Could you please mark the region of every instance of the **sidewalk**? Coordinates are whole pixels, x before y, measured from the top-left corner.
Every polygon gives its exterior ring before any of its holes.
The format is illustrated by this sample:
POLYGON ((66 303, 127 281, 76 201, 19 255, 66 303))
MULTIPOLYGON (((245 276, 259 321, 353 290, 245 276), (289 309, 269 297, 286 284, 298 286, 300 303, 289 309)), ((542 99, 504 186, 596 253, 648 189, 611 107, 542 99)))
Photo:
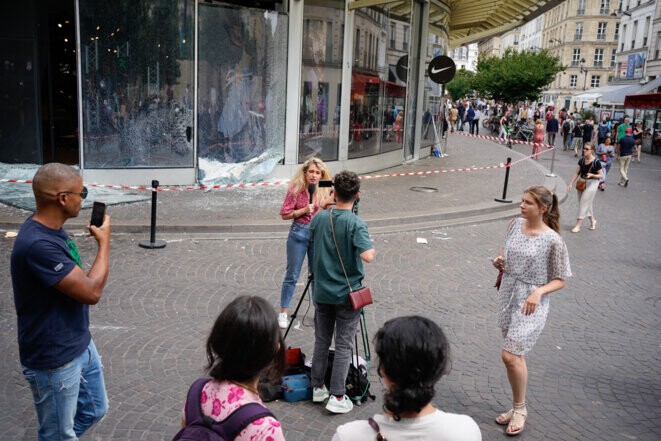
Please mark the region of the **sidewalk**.
MULTIPOLYGON (((368 179, 362 180, 359 209, 360 216, 367 222, 371 232, 387 232, 429 228, 487 221, 515 216, 519 211, 517 202, 525 188, 531 185, 545 185, 557 193, 561 201, 566 197, 565 184, 558 178, 546 178, 547 170, 536 161, 530 159, 511 167, 507 197, 515 202, 508 204, 495 202, 494 198, 502 196, 505 168, 482 170, 467 172, 459 171, 435 174, 368 179), (432 187, 438 191, 429 193, 412 191, 411 187, 432 187)), ((193 190, 158 193, 157 235, 162 233, 217 234, 227 237, 257 236, 277 237, 286 235, 291 222, 281 220, 278 214, 287 189, 285 185, 269 187, 235 188, 209 191, 193 190)), ((514 162, 525 155, 491 141, 449 134, 447 149, 449 156, 444 158, 429 157, 377 172, 371 175, 489 166, 504 163, 509 155, 514 162)), ((112 232, 149 234, 151 202, 143 201, 109 207, 108 212, 112 217, 112 232)), ((0 229, 17 230, 30 212, 0 204, 0 229)), ((90 209, 83 209, 78 218, 69 220, 65 227, 73 233, 84 228, 90 216, 90 209)), ((551 152, 543 154, 550 157, 551 152)))

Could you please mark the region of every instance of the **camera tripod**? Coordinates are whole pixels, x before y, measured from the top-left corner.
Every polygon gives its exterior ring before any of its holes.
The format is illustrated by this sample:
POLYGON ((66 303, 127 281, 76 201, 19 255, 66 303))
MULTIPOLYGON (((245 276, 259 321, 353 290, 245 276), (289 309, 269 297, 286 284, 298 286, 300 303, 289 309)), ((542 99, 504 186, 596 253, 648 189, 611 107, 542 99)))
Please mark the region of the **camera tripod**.
MULTIPOLYGON (((293 324, 298 312, 307 293, 310 287, 313 280, 313 273, 309 273, 307 283, 299 301, 292 315, 291 316, 291 320, 283 337, 283 340, 285 340, 293 324)), ((312 301, 312 299, 309 300, 312 301)))

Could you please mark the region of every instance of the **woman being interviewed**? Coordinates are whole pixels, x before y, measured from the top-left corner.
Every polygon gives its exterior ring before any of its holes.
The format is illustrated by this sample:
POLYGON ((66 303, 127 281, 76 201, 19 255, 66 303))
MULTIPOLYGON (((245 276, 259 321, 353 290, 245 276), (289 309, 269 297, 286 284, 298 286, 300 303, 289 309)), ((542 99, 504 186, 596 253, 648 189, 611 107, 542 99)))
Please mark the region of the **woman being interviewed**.
POLYGON ((287 328, 288 324, 287 312, 289 307, 306 253, 308 257, 308 268, 310 273, 313 254, 313 245, 310 240, 309 227, 310 221, 319 209, 324 209, 334 201, 329 188, 319 188, 317 185, 320 180, 331 180, 331 175, 323 161, 316 158, 310 158, 300 167, 294 176, 279 214, 283 220, 293 219, 286 245, 287 255, 287 261, 286 272, 281 291, 281 311, 278 317, 278 323, 281 328, 287 328), (308 188, 309 184, 315 184, 316 188, 311 203, 308 188))
POLYGON ((510 221, 504 247, 492 264, 503 272, 498 295, 498 323, 502 331, 504 342, 501 355, 506 368, 513 395, 513 408, 495 418, 498 424, 507 425, 506 434, 515 435, 523 431, 527 415, 526 402, 527 368, 524 355, 531 350, 544 327, 549 309, 549 294, 563 288, 567 277, 571 276, 571 272, 566 244, 560 235, 558 198, 543 186, 533 186, 525 190, 520 208, 522 217, 510 221))

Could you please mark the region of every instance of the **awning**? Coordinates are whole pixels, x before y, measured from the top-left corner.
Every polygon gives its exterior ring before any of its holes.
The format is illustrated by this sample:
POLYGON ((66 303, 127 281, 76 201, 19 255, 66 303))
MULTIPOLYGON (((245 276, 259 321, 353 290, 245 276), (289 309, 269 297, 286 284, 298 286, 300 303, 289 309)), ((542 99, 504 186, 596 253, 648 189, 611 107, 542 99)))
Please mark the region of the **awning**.
POLYGON ((597 102, 600 104, 611 104, 620 105, 624 103, 624 100, 627 95, 637 93, 641 86, 637 84, 626 84, 622 85, 610 85, 596 88, 575 94, 572 97, 575 102, 597 102))
POLYGON ((661 93, 650 93, 648 94, 642 94, 630 95, 626 96, 624 103, 624 108, 633 108, 646 109, 657 108, 661 109, 661 93))
POLYGON ((380 80, 378 76, 369 75, 352 72, 351 92, 352 94, 365 95, 366 89, 366 84, 379 84, 380 80))
POLYGON ((661 77, 659 77, 642 86, 637 92, 637 94, 641 94, 656 93, 658 88, 661 87, 661 77))

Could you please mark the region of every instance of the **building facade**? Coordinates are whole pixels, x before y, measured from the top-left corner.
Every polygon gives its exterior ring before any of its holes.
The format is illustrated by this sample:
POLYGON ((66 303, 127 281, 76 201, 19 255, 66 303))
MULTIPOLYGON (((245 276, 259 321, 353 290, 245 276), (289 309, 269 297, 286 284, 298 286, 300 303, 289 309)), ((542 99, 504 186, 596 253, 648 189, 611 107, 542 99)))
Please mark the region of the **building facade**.
POLYGON ((486 57, 500 57, 500 36, 493 36, 481 40, 478 44, 478 53, 486 57))
POLYGON ((661 2, 656 1, 651 38, 644 75, 651 80, 661 77, 661 2))
POLYGON ((479 50, 477 42, 469 45, 459 47, 451 50, 448 54, 449 57, 452 58, 456 65, 457 69, 464 69, 475 72, 477 65, 477 61, 479 50))
POLYGON ((519 50, 530 50, 539 51, 542 47, 542 35, 544 20, 544 14, 540 15, 540 16, 521 26, 520 37, 520 41, 518 47, 519 50))
POLYGON ((622 0, 620 5, 621 9, 617 11, 620 18, 619 26, 620 30, 617 42, 616 68, 612 79, 614 83, 632 83, 649 80, 645 76, 645 66, 649 56, 649 50, 653 37, 653 21, 655 14, 657 0, 640 1, 636 0, 622 0))
POLYGON ((618 8, 608 0, 567 0, 544 14, 541 48, 548 49, 551 54, 559 57, 562 64, 568 68, 558 74, 553 82, 542 95, 545 102, 559 108, 569 108, 572 96, 579 91, 605 86, 614 72, 619 34, 619 17, 612 14, 618 8))

